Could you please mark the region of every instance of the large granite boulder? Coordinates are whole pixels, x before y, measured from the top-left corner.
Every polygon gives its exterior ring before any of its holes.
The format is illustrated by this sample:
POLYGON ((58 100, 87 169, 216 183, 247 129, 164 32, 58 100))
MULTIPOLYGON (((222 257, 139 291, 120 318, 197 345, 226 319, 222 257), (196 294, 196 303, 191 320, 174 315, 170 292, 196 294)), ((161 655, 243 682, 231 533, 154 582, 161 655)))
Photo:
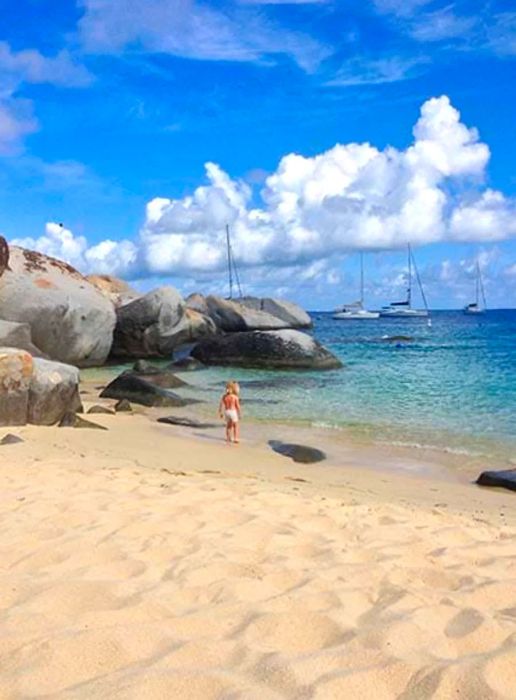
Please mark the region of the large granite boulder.
POLYGON ((92 284, 117 307, 129 303, 143 295, 133 288, 125 281, 110 275, 93 275, 86 275, 86 279, 92 284))
POLYGON ((26 351, 10 348, 0 348, 0 425, 22 425, 28 423, 43 425, 51 425, 59 421, 67 412, 79 410, 81 406, 79 395, 79 372, 76 367, 33 357, 26 351))
POLYGON ((19 323, 0 320, 0 347, 10 347, 25 350, 35 357, 44 357, 44 355, 32 342, 30 326, 25 323, 19 323))
POLYGON ((79 393, 79 370, 73 366, 37 358, 34 358, 32 376, 29 389, 29 394, 27 422, 39 425, 52 425, 60 421, 64 414, 69 411, 74 412, 82 408, 79 393))
POLYGON ((0 425, 24 425, 27 421, 28 403, 30 382, 32 377, 33 365, 33 358, 27 351, 10 348, 0 348, 0 425))
POLYGON ((199 402, 192 399, 184 399, 168 389, 163 388, 149 381, 149 377, 141 377, 129 372, 124 372, 113 380, 100 394, 100 398, 125 399, 134 403, 152 407, 180 407, 199 402))
POLYGON ((254 330, 271 330, 284 328, 288 326, 284 321, 264 311, 246 307, 233 300, 227 300, 217 296, 209 295, 206 299, 206 303, 208 314, 219 329, 225 332, 238 332, 254 330))
POLYGON ((169 357, 177 343, 177 327, 185 315, 185 304, 179 293, 174 288, 166 286, 157 289, 129 303, 117 308, 116 313, 117 317, 112 349, 112 355, 116 357, 127 358, 169 357))
POLYGON ((5 266, 0 276, 0 319, 29 324, 31 332, 32 342, 46 355, 52 359, 78 366, 93 366, 102 364, 108 356, 111 346, 115 321, 115 313, 112 303, 71 266, 61 261, 37 252, 14 246, 7 246, 4 239, 0 246, 4 252, 1 256, 5 266))
POLYGON ((313 325, 310 317, 308 313, 298 305, 292 302, 285 300, 269 298, 243 297, 236 302, 247 308, 265 312, 283 321, 285 327, 296 328, 309 328, 313 325))
POLYGON ((192 356, 205 364, 250 367, 269 369, 332 369, 341 367, 342 363, 331 353, 310 336, 297 330, 285 329, 287 330, 245 332, 216 337, 202 341, 192 349, 192 356))
POLYGON ((170 336, 170 342, 173 343, 173 347, 176 348, 186 344, 190 344, 198 341, 204 338, 218 334, 218 329, 214 322, 210 317, 192 309, 186 308, 184 315, 172 332, 170 336))

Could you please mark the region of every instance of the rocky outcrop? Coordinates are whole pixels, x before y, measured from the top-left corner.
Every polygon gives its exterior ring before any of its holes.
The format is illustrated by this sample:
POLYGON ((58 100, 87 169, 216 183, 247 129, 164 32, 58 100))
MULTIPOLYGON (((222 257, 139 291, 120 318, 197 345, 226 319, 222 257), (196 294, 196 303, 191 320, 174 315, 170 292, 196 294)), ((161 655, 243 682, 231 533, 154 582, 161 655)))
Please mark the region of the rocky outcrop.
POLYGON ((108 356, 111 346, 115 321, 115 315, 112 303, 72 267, 63 262, 42 254, 14 246, 7 246, 4 241, 0 255, 0 266, 3 270, 0 276, 0 319, 29 324, 32 341, 44 354, 54 360, 82 367, 102 364, 108 356))
POLYGON ((285 328, 287 324, 280 319, 264 311, 248 308, 233 300, 226 300, 213 295, 206 297, 206 303, 208 314, 219 329, 225 332, 239 332, 253 330, 268 330, 285 328))
POLYGON ((236 302, 246 308, 263 311, 281 320, 286 325, 283 327, 296 328, 309 328, 313 325, 310 317, 308 313, 298 305, 292 302, 285 300, 269 298, 243 297, 236 302))
POLYGON ((259 331, 239 333, 208 339, 195 346, 191 353, 193 357, 206 364, 251 367, 269 369, 332 369, 341 367, 342 363, 331 353, 310 336, 297 330, 281 330, 277 331, 259 331))
POLYGON ((79 372, 76 367, 32 357, 29 353, 22 350, 10 348, 0 348, 0 425, 22 425, 29 423, 44 425, 52 425, 62 419, 66 412, 79 410, 81 406, 79 394, 79 372))
POLYGON ((218 334, 218 329, 215 323, 210 317, 192 309, 186 308, 185 313, 183 317, 175 329, 175 335, 173 338, 174 348, 182 345, 194 343, 204 338, 218 334))
POLYGON ((10 347, 25 350, 35 357, 44 357, 44 355, 32 342, 30 326, 25 323, 19 323, 0 320, 0 347, 10 347))
POLYGON ((147 406, 180 407, 199 402, 192 399, 184 399, 168 389, 163 388, 150 381, 149 377, 140 377, 130 372, 125 372, 114 379, 100 394, 100 398, 122 399, 126 399, 131 402, 147 406))
POLYGON ((112 355, 116 357, 129 358, 169 357, 172 353, 177 341, 176 327, 183 318, 185 309, 184 302, 178 291, 171 287, 161 287, 132 302, 120 307, 116 310, 117 317, 112 350, 112 355))
POLYGON ((129 303, 142 296, 142 294, 133 288, 125 281, 110 275, 87 275, 86 279, 92 284, 117 307, 129 303))

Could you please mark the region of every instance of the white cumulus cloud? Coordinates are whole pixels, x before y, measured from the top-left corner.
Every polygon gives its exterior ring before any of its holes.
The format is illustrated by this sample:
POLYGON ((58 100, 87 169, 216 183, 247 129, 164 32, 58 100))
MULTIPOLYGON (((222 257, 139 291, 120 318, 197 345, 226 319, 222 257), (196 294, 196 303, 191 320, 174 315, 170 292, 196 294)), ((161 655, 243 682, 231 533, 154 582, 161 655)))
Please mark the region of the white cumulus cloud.
MULTIPOLYGON (((230 226, 234 255, 240 267, 254 267, 253 277, 272 269, 295 270, 295 276, 318 261, 334 262, 347 253, 357 250, 386 250, 402 248, 408 241, 417 246, 442 241, 492 242, 516 236, 515 202, 502 194, 482 186, 490 154, 487 145, 481 142, 477 131, 464 125, 447 96, 425 101, 413 132, 414 142, 404 150, 388 147, 381 150, 368 143, 339 144, 313 158, 291 153, 282 158, 275 172, 266 178, 258 206, 248 183, 232 178, 213 162, 206 165, 207 182, 184 198, 156 198, 148 203, 144 223, 136 241, 105 241, 89 248, 83 237, 74 238, 70 231, 49 225, 44 236, 32 242, 32 246, 68 260, 83 270, 112 273, 134 278, 176 276, 184 278, 209 275, 223 270, 226 264, 225 227, 230 226)), ((335 272, 330 270, 329 279, 335 279, 335 272)))

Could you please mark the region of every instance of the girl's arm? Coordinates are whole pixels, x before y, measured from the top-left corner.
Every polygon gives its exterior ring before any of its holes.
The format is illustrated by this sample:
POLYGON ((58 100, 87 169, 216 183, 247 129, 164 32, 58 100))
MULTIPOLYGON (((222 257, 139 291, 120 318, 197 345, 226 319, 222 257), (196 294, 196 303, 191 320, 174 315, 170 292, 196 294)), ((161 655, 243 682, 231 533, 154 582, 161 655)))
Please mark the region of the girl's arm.
POLYGON ((224 397, 222 397, 219 404, 219 416, 222 417, 223 417, 224 413, 223 414, 224 403, 223 401, 224 397))
POLYGON ((237 396, 236 401, 236 406, 237 412, 239 417, 241 417, 241 407, 239 398, 237 396))

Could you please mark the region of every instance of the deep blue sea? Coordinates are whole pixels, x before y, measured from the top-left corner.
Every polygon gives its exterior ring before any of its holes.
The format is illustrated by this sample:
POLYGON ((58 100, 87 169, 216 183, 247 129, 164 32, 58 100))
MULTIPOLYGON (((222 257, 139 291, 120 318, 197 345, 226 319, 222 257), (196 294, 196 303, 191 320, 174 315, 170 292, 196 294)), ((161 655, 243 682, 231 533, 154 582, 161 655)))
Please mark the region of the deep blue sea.
POLYGON ((239 379, 247 415, 257 419, 286 421, 351 431, 361 438, 400 444, 431 447, 459 452, 500 453, 516 459, 516 310, 495 310, 478 317, 464 315, 459 311, 432 311, 432 325, 428 328, 426 319, 383 319, 364 321, 334 321, 329 313, 313 313, 313 335, 343 361, 344 367, 338 370, 311 372, 273 372, 222 368, 193 373, 184 378, 216 396, 224 380, 231 378, 239 379), (387 338, 406 335, 410 340, 393 342, 387 338))

